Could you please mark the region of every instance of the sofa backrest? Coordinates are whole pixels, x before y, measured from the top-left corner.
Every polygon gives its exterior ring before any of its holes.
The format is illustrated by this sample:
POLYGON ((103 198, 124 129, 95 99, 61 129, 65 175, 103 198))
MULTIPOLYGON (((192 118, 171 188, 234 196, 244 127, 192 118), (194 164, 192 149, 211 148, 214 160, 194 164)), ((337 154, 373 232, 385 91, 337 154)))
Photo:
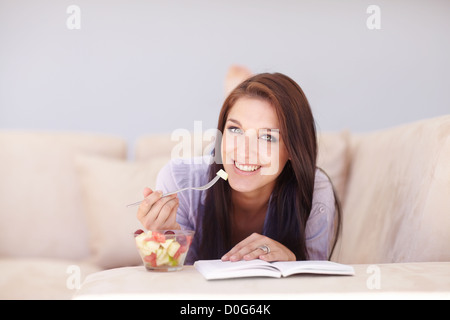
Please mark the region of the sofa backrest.
POLYGON ((352 142, 351 155, 351 163, 346 191, 342 233, 332 260, 344 263, 380 263, 438 261, 450 261, 450 116, 443 116, 372 133, 355 135, 352 142))
POLYGON ((120 138, 96 134, 43 132, 1 131, 0 136, 0 257, 40 257, 74 259, 84 258, 89 255, 88 233, 81 192, 74 161, 77 154, 91 154, 123 159, 126 159, 126 142, 120 138))

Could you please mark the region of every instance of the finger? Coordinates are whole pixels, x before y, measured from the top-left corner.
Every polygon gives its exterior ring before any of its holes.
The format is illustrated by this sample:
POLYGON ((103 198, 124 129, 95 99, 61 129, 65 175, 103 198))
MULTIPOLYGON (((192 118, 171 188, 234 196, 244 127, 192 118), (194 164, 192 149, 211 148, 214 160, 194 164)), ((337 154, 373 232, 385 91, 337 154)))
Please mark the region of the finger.
MULTIPOLYGON (((137 215, 138 220, 140 220, 146 215, 148 211, 147 205, 143 200, 140 204, 138 208, 137 215)), ((142 193, 145 199, 147 197, 152 193, 153 193, 153 190, 147 187, 145 187, 142 193)))
POLYGON ((158 199, 151 207, 148 211, 144 218, 145 222, 144 223, 147 229, 152 230, 161 229, 162 225, 167 218, 167 213, 165 213, 165 209, 163 212, 162 210, 167 203, 174 200, 177 195, 172 195, 174 196, 169 196, 158 199))
POLYGON ((245 243, 242 242, 247 239, 247 238, 245 239, 234 246, 232 249, 222 256, 221 260, 224 261, 229 261, 232 256, 234 260, 236 258, 236 254, 244 247, 245 243))
POLYGON ((254 233, 249 236, 237 244, 228 252, 221 258, 223 260, 221 261, 226 261, 230 260, 230 257, 237 254, 241 249, 255 241, 264 236, 261 235, 257 233, 254 233))
POLYGON ((177 223, 176 219, 179 206, 179 201, 178 203, 171 213, 166 221, 167 227, 167 229, 181 229, 181 226, 177 223))
MULTIPOLYGON (((233 262, 242 260, 245 257, 243 256, 248 256, 248 258, 250 261, 252 256, 251 254, 256 251, 259 251, 260 254, 262 252, 258 249, 256 244, 254 243, 252 243, 242 248, 238 251, 234 253, 230 256, 229 260, 233 262)), ((256 257, 258 256, 257 254, 256 257)))
POLYGON ((141 203, 138 209, 137 216, 139 220, 141 220, 146 217, 153 205, 157 200, 161 198, 163 192, 159 191, 154 191, 156 192, 152 192, 146 197, 144 199, 141 203))
POLYGON ((257 258, 258 254, 256 254, 254 258, 251 254, 257 251, 259 251, 259 254, 261 254, 261 250, 257 248, 260 246, 261 241, 262 240, 258 239, 256 240, 251 242, 245 246, 236 251, 230 253, 229 258, 230 261, 238 261, 244 259, 244 256, 249 255, 248 258, 250 260, 256 258, 257 258))
POLYGON ((279 258, 279 253, 275 252, 271 252, 266 254, 264 253, 259 255, 258 258, 262 260, 270 262, 273 261, 282 261, 287 259, 280 257, 279 258))
POLYGON ((155 202, 150 210, 150 213, 154 216, 155 220, 157 220, 160 214, 162 209, 166 204, 167 203, 177 198, 177 195, 175 194, 173 195, 172 195, 160 198, 155 202))
POLYGON ((153 191, 153 190, 147 187, 145 189, 144 187, 143 194, 144 198, 150 195, 153 191))
POLYGON ((264 255, 265 255, 265 251, 262 248, 258 247, 257 248, 250 252, 244 255, 243 258, 245 260, 250 260, 257 259, 264 255))
POLYGON ((178 207, 179 201, 177 197, 174 198, 166 202, 162 207, 155 222, 158 225, 165 228, 169 226, 170 225, 168 221, 171 216, 176 216, 176 212, 178 207))
POLYGON ((153 206, 153 204, 157 201, 162 198, 163 192, 159 190, 151 193, 143 200, 143 202, 149 204, 147 205, 153 206))

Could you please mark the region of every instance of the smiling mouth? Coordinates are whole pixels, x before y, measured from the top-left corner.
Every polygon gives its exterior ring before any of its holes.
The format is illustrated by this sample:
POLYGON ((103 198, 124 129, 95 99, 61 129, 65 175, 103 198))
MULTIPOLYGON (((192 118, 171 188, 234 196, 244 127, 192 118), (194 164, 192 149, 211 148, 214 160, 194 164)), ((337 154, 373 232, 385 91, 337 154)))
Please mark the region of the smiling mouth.
POLYGON ((247 172, 253 172, 261 168, 261 166, 253 165, 247 165, 241 164, 235 161, 234 162, 235 167, 242 171, 247 172))

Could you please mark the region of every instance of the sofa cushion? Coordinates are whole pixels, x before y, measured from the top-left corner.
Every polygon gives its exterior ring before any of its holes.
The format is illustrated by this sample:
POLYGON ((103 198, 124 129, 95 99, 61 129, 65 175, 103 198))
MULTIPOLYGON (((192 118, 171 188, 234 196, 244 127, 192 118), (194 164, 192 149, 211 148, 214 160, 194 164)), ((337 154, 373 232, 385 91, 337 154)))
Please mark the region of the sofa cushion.
POLYGON ((80 153, 97 154, 118 158, 126 158, 126 142, 119 138, 96 134, 1 131, 0 137, 0 256, 29 257, 41 257, 79 259, 89 255, 86 224, 81 199, 80 187, 76 175, 74 163, 75 156, 80 153))
POLYGON ((195 135, 194 133, 184 129, 179 129, 170 134, 151 134, 143 136, 137 139, 135 146, 135 159, 139 161, 143 161, 151 159, 155 157, 166 157, 167 162, 172 158, 190 158, 205 155, 212 151, 214 144, 214 136, 207 134, 212 131, 205 131, 205 137, 200 134, 195 135))
POLYGON ((71 299, 79 288, 85 277, 90 274, 100 271, 101 269, 87 262, 82 262, 74 260, 35 258, 0 258, 0 296, 0 300, 12 299, 16 300, 31 299, 45 300, 52 299, 71 299))
POLYGON ((352 149, 352 159, 345 199, 342 234, 332 259, 344 263, 380 263, 434 261, 450 261, 450 115, 400 126, 387 130, 365 134, 361 134, 354 139, 352 149))
MULTIPOLYGON (((313 299, 322 300, 409 300, 430 299, 446 300, 450 299, 450 263, 442 262, 424 262, 418 263, 367 265, 354 265, 355 276, 339 276, 308 274, 303 274, 280 279, 261 277, 240 278, 225 280, 206 281, 202 275, 192 266, 185 266, 182 271, 169 274, 148 275, 144 267, 132 267, 101 271, 87 276, 81 288, 74 296, 74 300, 129 300, 133 299, 151 301, 166 299, 171 300, 250 300, 293 300, 292 308, 296 307, 294 300, 309 300, 313 299)), ((273 318, 282 318, 281 309, 277 309, 280 316, 273 318)), ((179 318, 170 314, 169 318, 179 318)), ((178 307, 173 313, 180 312, 178 307)), ((199 319, 203 317, 192 317, 192 319, 199 319)), ((229 316, 223 318, 234 319, 229 316)), ((246 319, 246 316, 237 318, 246 319)))
POLYGON ((76 161, 83 192, 83 198, 87 215, 89 231, 89 241, 92 252, 93 263, 103 268, 111 268, 141 264, 141 259, 136 248, 133 235, 136 230, 142 228, 136 216, 137 207, 126 208, 126 205, 143 199, 142 191, 146 186, 154 189, 158 172, 166 163, 166 157, 156 157, 150 160, 136 162, 115 160, 102 157, 88 156, 79 156, 76 161))
POLYGON ((349 131, 342 131, 340 132, 323 132, 318 134, 318 153, 317 166, 323 169, 328 175, 333 183, 335 190, 343 206, 345 199, 345 192, 347 181, 348 171, 350 163, 350 156, 349 152, 350 138, 351 136, 349 131))

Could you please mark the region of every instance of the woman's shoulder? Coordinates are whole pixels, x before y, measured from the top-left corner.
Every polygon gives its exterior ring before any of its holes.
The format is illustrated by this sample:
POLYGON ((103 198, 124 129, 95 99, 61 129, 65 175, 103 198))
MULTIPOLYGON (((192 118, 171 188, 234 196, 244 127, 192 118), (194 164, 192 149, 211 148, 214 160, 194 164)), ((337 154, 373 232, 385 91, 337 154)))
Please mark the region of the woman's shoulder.
POLYGON ((204 174, 208 170, 210 162, 210 156, 199 156, 201 157, 183 158, 176 158, 172 159, 168 162, 166 166, 170 170, 179 173, 187 172, 204 174))
POLYGON ((181 188, 198 185, 204 184, 207 179, 207 174, 209 166, 210 156, 202 156, 204 157, 183 158, 179 158, 171 159, 160 171, 158 175, 158 181, 172 181, 175 186, 181 188))
POLYGON ((315 185, 316 183, 318 187, 327 187, 331 188, 332 187, 332 183, 330 178, 326 172, 322 169, 321 168, 317 168, 315 174, 315 185))
POLYGON ((332 182, 329 177, 323 169, 317 168, 315 175, 315 179, 313 199, 313 203, 319 203, 334 207, 334 195, 332 182))

